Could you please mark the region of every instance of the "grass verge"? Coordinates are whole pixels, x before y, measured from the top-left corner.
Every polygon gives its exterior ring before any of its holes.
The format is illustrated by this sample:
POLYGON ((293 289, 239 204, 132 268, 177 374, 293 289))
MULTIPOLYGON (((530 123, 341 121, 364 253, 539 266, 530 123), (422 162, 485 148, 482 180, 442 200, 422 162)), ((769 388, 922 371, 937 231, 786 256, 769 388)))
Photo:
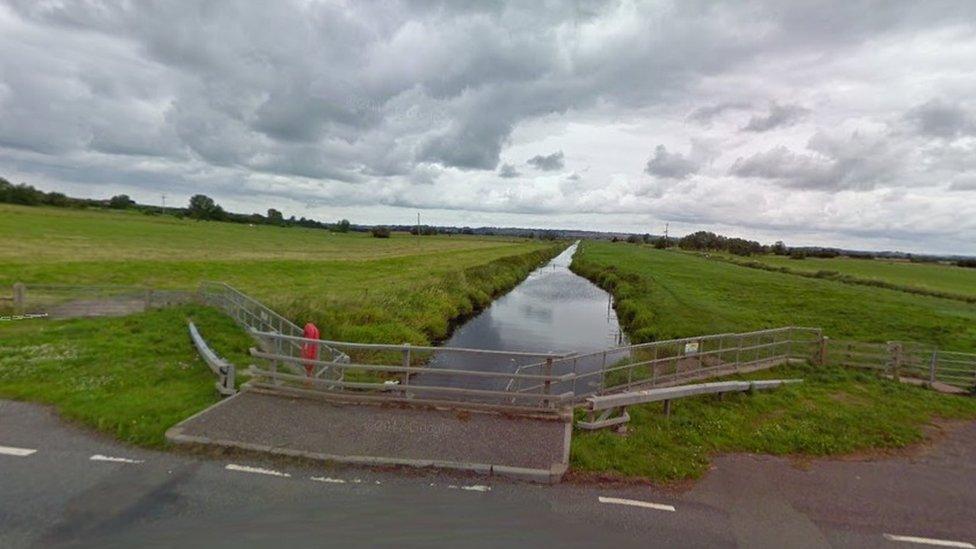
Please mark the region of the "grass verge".
POLYGON ((640 477, 657 481, 674 481, 699 477, 706 471, 712 455, 729 452, 752 452, 782 455, 834 456, 868 450, 899 449, 924 440, 926 426, 936 419, 976 419, 976 398, 943 395, 921 388, 880 379, 871 374, 837 367, 790 366, 729 379, 782 378, 804 378, 804 383, 766 392, 728 395, 722 400, 709 396, 687 398, 674 402, 670 419, 664 418, 660 403, 627 408, 631 418, 625 437, 609 431, 588 432, 577 430, 573 439, 571 463, 575 470, 621 477, 640 477))
POLYGON ((152 447, 165 446, 164 434, 166 429, 217 401, 215 378, 195 350, 187 333, 186 320, 192 318, 211 347, 240 368, 249 363, 246 352, 252 341, 232 320, 214 309, 197 306, 184 306, 169 309, 155 310, 125 317, 60 320, 32 320, 5 322, 0 326, 0 397, 39 402, 54 405, 61 415, 130 443, 152 447))

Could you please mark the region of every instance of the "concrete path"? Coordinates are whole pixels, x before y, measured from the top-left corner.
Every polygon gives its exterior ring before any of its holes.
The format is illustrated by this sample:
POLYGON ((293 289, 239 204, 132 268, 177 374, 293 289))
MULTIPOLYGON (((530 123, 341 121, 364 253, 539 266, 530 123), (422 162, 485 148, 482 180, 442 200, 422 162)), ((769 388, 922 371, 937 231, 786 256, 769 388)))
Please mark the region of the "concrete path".
POLYGON ((390 472, 240 456, 213 458, 132 448, 64 424, 48 407, 0 400, 0 547, 244 547, 248 546, 455 547, 541 546, 560 547, 927 547, 917 539, 955 543, 958 548, 976 542, 976 423, 957 428, 940 444, 912 456, 870 462, 817 461, 799 469, 785 459, 745 455, 721 456, 705 479, 684 492, 634 485, 563 484, 546 486, 419 470, 390 472))
POLYGON ((496 413, 452 411, 379 404, 337 404, 314 398, 298 398, 245 390, 170 429, 166 438, 176 443, 232 447, 336 462, 369 465, 401 465, 449 468, 550 483, 559 481, 568 466, 569 444, 572 426, 569 416, 549 418, 501 415, 496 413))

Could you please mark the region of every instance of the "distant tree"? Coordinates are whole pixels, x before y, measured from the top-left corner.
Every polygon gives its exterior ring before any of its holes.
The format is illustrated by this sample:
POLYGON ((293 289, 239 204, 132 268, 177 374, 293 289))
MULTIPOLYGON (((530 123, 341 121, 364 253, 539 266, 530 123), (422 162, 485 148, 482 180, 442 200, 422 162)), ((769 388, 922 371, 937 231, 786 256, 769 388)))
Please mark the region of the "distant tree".
POLYGON ((645 244, 649 244, 653 242, 653 238, 650 234, 646 233, 644 234, 643 234, 641 238, 643 243, 645 244))
POLYGON ((350 231, 351 225, 350 221, 346 219, 340 219, 336 224, 333 230, 342 233, 346 233, 350 231))
POLYGON ((956 265, 960 267, 972 268, 976 268, 976 258, 968 258, 964 259, 956 260, 956 265))
POLYGON ((284 224, 284 218, 282 213, 274 208, 267 209, 267 217, 268 223, 275 225, 280 225, 284 224))
POLYGON ((806 259, 807 255, 804 250, 795 249, 791 249, 789 255, 789 259, 800 260, 806 259))
POLYGON ((205 195, 198 194, 191 197, 189 203, 188 214, 190 218, 201 220, 220 220, 224 219, 226 215, 223 209, 215 203, 213 199, 205 195))
POLYGON ((388 238, 391 236, 391 232, 389 228, 384 226, 374 226, 370 231, 372 236, 376 238, 388 238))
POLYGON ((637 235, 636 234, 632 234, 627 237, 626 241, 629 243, 636 244, 641 242, 641 238, 637 235))
POLYGON ((770 247, 770 252, 776 255, 786 255, 790 252, 783 241, 778 241, 770 247))
POLYGON ((14 185, 7 180, 0 178, 0 202, 10 203, 30 206, 43 204, 45 198, 45 194, 31 186, 22 183, 18 185, 14 185))
POLYGON ((49 205, 59 207, 66 207, 70 205, 71 201, 65 194, 58 192, 51 192, 46 195, 44 202, 49 205))
POLYGON ((670 246, 667 238, 662 237, 654 240, 654 247, 657 249, 666 249, 670 246))
POLYGON ((131 199, 128 195, 120 194, 121 195, 116 195, 110 198, 108 204, 109 208, 116 209, 126 209, 134 205, 135 205, 135 201, 131 199))

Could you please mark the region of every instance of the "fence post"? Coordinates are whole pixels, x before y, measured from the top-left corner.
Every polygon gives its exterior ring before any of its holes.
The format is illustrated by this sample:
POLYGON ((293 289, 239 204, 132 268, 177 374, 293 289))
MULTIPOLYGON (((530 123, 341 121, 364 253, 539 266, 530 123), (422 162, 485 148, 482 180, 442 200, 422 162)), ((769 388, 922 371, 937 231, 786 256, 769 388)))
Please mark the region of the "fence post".
POLYGON ((929 379, 930 385, 935 383, 936 379, 937 355, 938 350, 937 349, 933 349, 929 367, 929 379))
MULTIPOLYGON (((271 363, 270 368, 272 375, 272 384, 278 385, 277 371, 278 365, 278 360, 274 359, 271 363)), ((281 356, 282 352, 281 338, 275 338, 274 351, 275 356, 281 356)))
POLYGON ((15 309, 19 310, 23 309, 26 305, 26 288, 24 284, 20 282, 18 282, 13 285, 13 302, 15 309))
POLYGON ((902 359, 902 345, 897 342, 889 342, 889 351, 891 355, 891 375, 894 381, 900 381, 899 372, 902 359))
POLYGON ((826 366, 828 362, 828 354, 829 342, 830 338, 822 334, 822 331, 819 338, 819 345, 817 361, 818 366, 826 366))
MULTIPOLYGON (((410 343, 404 343, 402 353, 402 364, 404 368, 409 368, 411 360, 411 356, 410 343)), ((404 385, 409 385, 410 373, 405 370, 404 373, 404 385)))
MULTIPOLYGON (((546 376, 543 389, 545 395, 549 395, 551 391, 551 381, 553 362, 553 357, 549 355, 546 359, 544 366, 544 375, 546 376)), ((543 406, 547 408, 550 407, 550 402, 548 398, 543 401, 543 406)))

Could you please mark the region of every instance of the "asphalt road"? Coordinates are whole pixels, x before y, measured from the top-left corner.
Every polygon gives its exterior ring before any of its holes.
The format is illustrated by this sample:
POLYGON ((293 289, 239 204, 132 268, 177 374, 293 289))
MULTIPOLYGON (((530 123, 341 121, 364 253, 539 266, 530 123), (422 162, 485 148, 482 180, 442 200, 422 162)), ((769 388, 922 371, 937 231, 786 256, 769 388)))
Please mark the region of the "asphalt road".
POLYGON ((698 547, 926 547, 915 542, 889 540, 884 534, 927 538, 964 544, 976 541, 976 423, 959 427, 938 444, 915 455, 868 462, 816 461, 800 469, 782 458, 739 455, 717 458, 714 470, 688 490, 672 491, 649 487, 568 483, 550 487, 426 471, 387 472, 355 468, 338 468, 245 456, 210 457, 148 451, 126 446, 61 422, 47 407, 0 400, 0 547, 59 546, 119 547, 330 546, 463 547, 531 546, 698 547))

